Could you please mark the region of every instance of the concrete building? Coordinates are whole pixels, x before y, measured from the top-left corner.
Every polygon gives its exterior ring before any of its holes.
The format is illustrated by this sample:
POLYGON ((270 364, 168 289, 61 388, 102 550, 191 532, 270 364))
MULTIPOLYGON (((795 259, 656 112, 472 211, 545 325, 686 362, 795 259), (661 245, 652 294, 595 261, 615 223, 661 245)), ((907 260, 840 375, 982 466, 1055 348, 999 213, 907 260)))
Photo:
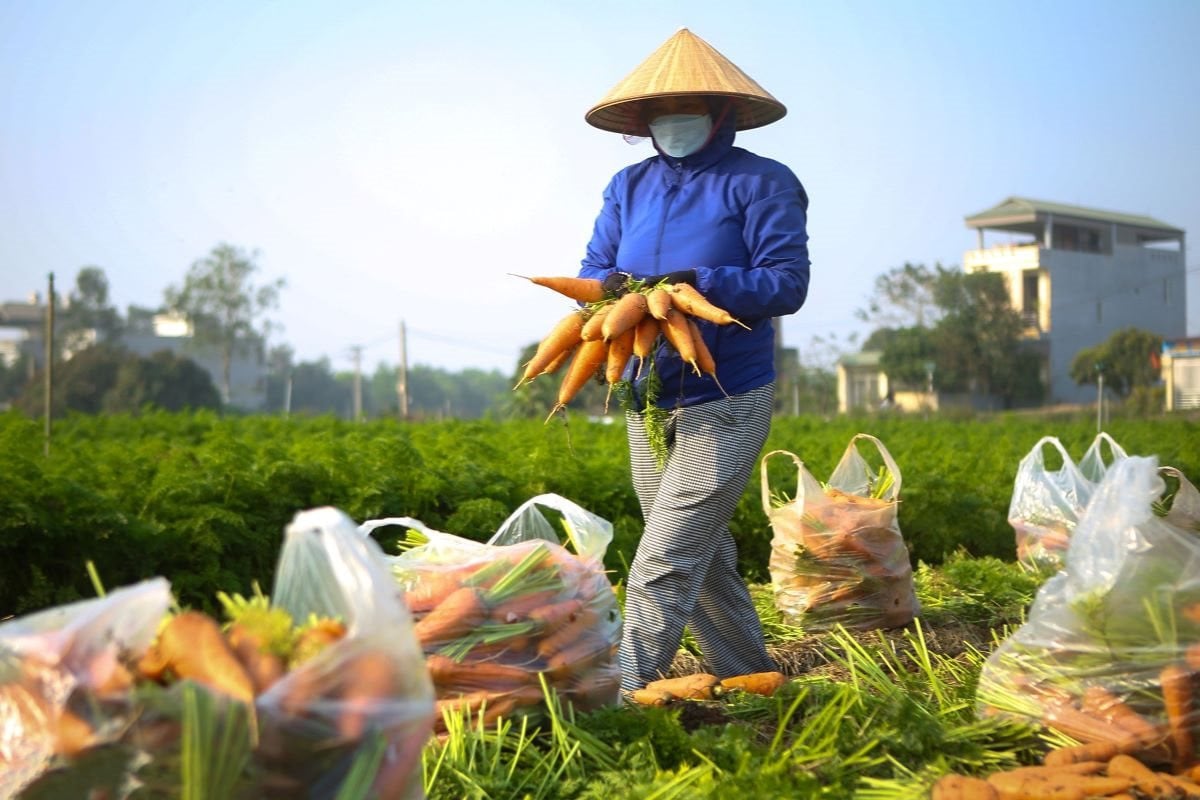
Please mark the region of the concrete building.
POLYGON ((1200 408, 1200 337, 1174 341, 1164 341, 1160 359, 1161 373, 1165 389, 1165 406, 1167 411, 1200 408))
POLYGON ((1015 197, 1010 197, 996 206, 965 218, 967 226, 977 231, 977 248, 964 253, 963 271, 990 271, 1005 274, 1013 306, 1023 314, 1026 336, 1037 341, 1045 356, 1043 372, 1049 403, 1077 403, 1094 401, 1095 388, 1076 385, 1069 375, 1070 364, 1079 351, 1100 344, 1120 328, 1135 327, 1175 341, 1186 336, 1186 254, 1184 230, 1149 217, 1015 197))

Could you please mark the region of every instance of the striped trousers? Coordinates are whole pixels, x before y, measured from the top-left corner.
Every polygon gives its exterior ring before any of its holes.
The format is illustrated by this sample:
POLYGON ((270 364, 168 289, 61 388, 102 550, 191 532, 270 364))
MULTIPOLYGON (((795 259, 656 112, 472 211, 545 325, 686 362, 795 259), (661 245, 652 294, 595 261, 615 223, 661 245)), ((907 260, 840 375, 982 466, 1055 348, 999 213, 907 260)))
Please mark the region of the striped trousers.
POLYGON ((773 406, 773 383, 742 394, 672 411, 667 425, 668 459, 661 473, 649 447, 641 414, 626 413, 632 480, 646 524, 627 578, 624 627, 619 653, 624 691, 637 689, 665 674, 674 660, 685 626, 692 631, 711 670, 719 677, 776 669, 765 648, 761 627, 745 583, 737 571, 737 550, 728 524, 743 493, 769 431, 773 406))

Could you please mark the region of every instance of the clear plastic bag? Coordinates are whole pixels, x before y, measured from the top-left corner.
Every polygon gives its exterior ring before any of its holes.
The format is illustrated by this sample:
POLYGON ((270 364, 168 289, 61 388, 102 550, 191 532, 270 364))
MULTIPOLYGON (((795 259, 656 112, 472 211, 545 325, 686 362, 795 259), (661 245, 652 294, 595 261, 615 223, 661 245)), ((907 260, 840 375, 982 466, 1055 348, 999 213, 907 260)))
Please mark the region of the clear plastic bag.
POLYGON ((1200 493, 1177 469, 1157 467, 1157 459, 1131 456, 1115 461, 1097 487, 1070 540, 1064 569, 1046 581, 1038 592, 1025 623, 992 653, 981 672, 977 697, 980 714, 1004 713, 1052 728, 1080 742, 1114 741, 1149 763, 1167 763, 1194 758, 1196 752, 1181 753, 1167 733, 1175 723, 1195 731, 1200 722, 1200 710, 1193 704, 1187 719, 1170 719, 1163 693, 1182 672, 1186 681, 1200 665, 1200 493))
POLYGON ((1007 518, 1015 533, 1018 563, 1034 571, 1054 571, 1061 567, 1072 534, 1096 486, 1111 467, 1128 455, 1107 433, 1100 432, 1077 465, 1057 437, 1044 436, 1019 463, 1007 518), (1057 450, 1063 461, 1058 469, 1047 469, 1045 454, 1047 446, 1057 450), (1111 460, 1107 465, 1103 458, 1103 447, 1106 443, 1109 447, 1111 460))
POLYGON ((0 798, 12 797, 46 770, 54 756, 73 751, 78 743, 69 740, 64 720, 80 719, 90 730, 90 739, 99 742, 119 734, 130 718, 120 666, 127 654, 143 652, 154 638, 158 624, 172 602, 168 581, 160 577, 113 591, 104 596, 54 607, 0 624, 0 798))
POLYGON ((764 455, 761 465, 762 503, 773 530, 772 549, 769 565, 776 605, 787 621, 811 630, 822 630, 838 625, 857 630, 900 627, 909 623, 919 612, 908 551, 899 529, 897 511, 901 482, 900 470, 882 442, 873 436, 859 433, 852 440, 824 487, 797 456, 781 449, 764 455), (784 454, 793 460, 798 472, 796 496, 781 504, 772 502, 767 473, 768 458, 784 454), (858 450, 860 440, 876 446, 885 468, 876 474, 858 450))
POLYGON ((398 525, 418 532, 424 542, 388 559, 401 596, 417 620, 416 629, 441 708, 477 711, 485 722, 501 715, 540 708, 544 697, 539 673, 558 697, 582 711, 619 701, 619 668, 615 658, 622 628, 615 594, 601 561, 612 536, 612 524, 555 494, 533 497, 512 513, 486 544, 431 529, 417 520, 403 516, 364 522, 359 531, 367 535, 383 526, 398 525), (557 542, 556 524, 577 552, 573 554, 557 542))

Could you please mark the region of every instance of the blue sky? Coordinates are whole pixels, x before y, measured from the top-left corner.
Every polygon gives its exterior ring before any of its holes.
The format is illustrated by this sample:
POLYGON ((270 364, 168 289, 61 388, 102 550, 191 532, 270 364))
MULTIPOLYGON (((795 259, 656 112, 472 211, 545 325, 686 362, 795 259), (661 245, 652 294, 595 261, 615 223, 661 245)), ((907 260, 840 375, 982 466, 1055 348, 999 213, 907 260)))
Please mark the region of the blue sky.
POLYGON ((739 145, 789 164, 809 191, 813 274, 808 304, 784 323, 784 341, 812 361, 824 355, 812 339, 866 334, 853 311, 865 305, 876 276, 906 261, 957 265, 975 240, 962 218, 1016 195, 1149 215, 1189 231, 1189 334, 1200 331, 1200 2, 775 2, 284 2, 71 2, 0 0, 0 300, 23 299, 54 274, 61 290, 85 264, 105 269, 116 305, 156 306, 193 263, 222 241, 257 252, 262 279, 284 276, 288 283, 274 317, 301 360, 328 356, 337 368, 349 368, 351 346, 362 345, 366 366, 396 361, 399 322, 408 326, 409 363, 513 370, 520 347, 537 339, 562 315, 565 300, 507 274, 575 274, 609 176, 652 152, 585 125, 583 112, 681 26, 704 38, 789 107, 777 124, 739 135, 739 145))

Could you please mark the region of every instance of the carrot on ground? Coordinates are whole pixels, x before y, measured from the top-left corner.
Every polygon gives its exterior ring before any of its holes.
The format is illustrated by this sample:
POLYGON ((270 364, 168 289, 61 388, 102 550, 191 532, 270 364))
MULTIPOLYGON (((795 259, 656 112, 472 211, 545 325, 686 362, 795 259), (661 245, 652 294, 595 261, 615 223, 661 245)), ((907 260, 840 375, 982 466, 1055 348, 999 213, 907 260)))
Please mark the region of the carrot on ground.
POLYGON ((930 795, 931 800, 999 800, 1000 795, 994 787, 983 779, 951 773, 941 777, 932 787, 930 795))
POLYGON ((414 625, 414 631, 422 646, 426 646, 456 640, 475 630, 487 617, 487 609, 478 591, 471 587, 461 587, 450 594, 431 611, 414 625))
POLYGON ((1058 748, 1049 751, 1042 760, 1046 766, 1061 766, 1071 764, 1095 762, 1106 762, 1115 756, 1121 753, 1121 749, 1113 742, 1095 742, 1094 743, 1058 748))
POLYGON ((686 283, 671 284, 667 289, 676 308, 689 315, 722 325, 735 324, 749 330, 748 326, 736 319, 726 310, 715 305, 708 300, 694 287, 686 283))
POLYGON ((604 340, 609 342, 626 331, 631 330, 646 316, 647 308, 646 296, 639 292, 629 292, 612 304, 611 311, 606 315, 601 324, 601 335, 604 340))
POLYGON ((666 692, 680 699, 712 699, 714 687, 720 684, 720 680, 716 676, 706 673, 696 673, 680 677, 661 679, 648 683, 645 688, 649 690, 666 692))
POLYGON ((524 278, 537 285, 549 288, 577 301, 586 303, 599 301, 605 297, 601 281, 595 279, 563 276, 524 276, 511 273, 516 277, 524 278))
POLYGON ((579 347, 560 385, 556 403, 547 417, 546 422, 568 404, 604 364, 607 357, 608 346, 600 338, 586 341, 579 347))
POLYGON ((1132 756, 1125 754, 1119 754, 1109 760, 1107 772, 1109 776, 1130 778, 1138 790, 1151 797, 1172 797, 1175 793, 1172 786, 1157 773, 1132 756))
POLYGON ((786 683, 787 679, 780 671, 770 671, 734 676, 721 680, 721 686, 725 689, 735 689, 765 696, 772 696, 786 683))

